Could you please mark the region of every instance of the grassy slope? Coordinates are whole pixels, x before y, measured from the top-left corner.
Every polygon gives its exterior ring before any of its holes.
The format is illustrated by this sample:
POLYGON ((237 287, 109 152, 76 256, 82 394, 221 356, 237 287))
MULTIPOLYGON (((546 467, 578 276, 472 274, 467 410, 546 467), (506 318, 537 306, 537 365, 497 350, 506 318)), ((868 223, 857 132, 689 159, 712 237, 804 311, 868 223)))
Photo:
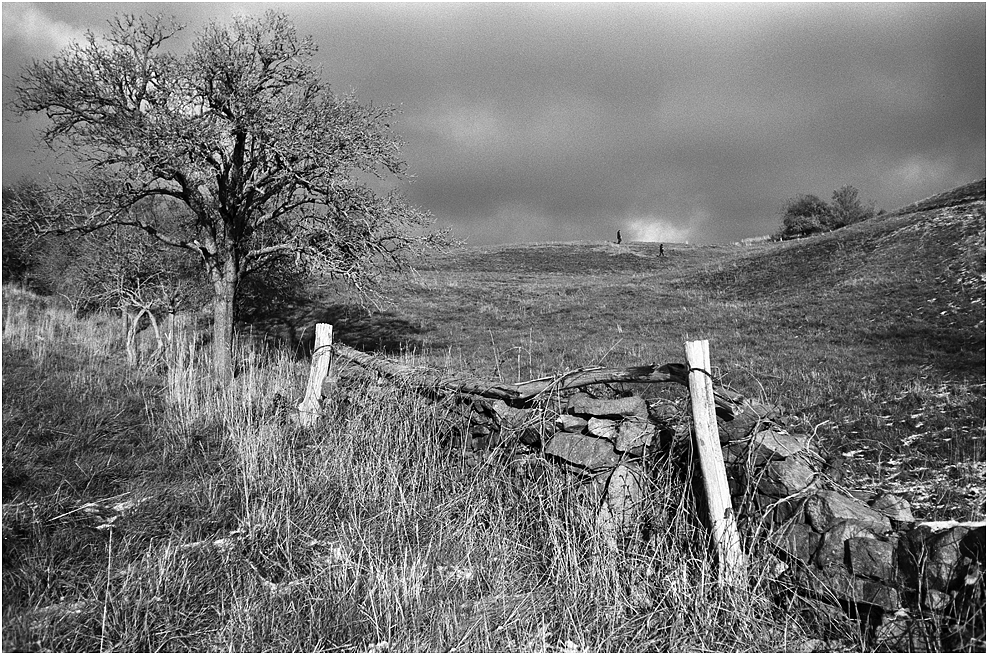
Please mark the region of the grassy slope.
MULTIPOLYGON (((168 368, 124 369, 107 319, 79 320, 45 302, 4 289, 3 602, 4 650, 322 650, 326 649, 463 650, 794 650, 812 625, 795 614, 781 618, 762 587, 738 596, 718 591, 689 499, 674 469, 653 470, 652 540, 616 558, 602 551, 593 523, 596 499, 552 473, 521 477, 490 461, 469 469, 434 439, 448 420, 437 407, 387 388, 355 388, 327 407, 332 419, 313 432, 292 427, 285 414, 301 391, 308 366, 277 353, 241 352, 242 374, 228 394, 214 395, 195 349, 180 349, 168 368), (633 599, 628 584, 646 590, 649 599, 633 599), (141 504, 110 511, 120 500, 141 504), (80 508, 99 501, 98 512, 80 508)), ((967 486, 984 490, 984 184, 979 200, 938 209, 935 198, 915 213, 892 216, 803 241, 749 247, 674 247, 661 259, 654 244, 569 244, 467 249, 427 262, 418 278, 395 285, 396 307, 370 318, 337 303, 307 301, 274 317, 293 342, 315 320, 333 320, 341 338, 365 347, 410 348, 416 361, 515 380, 584 365, 679 361, 683 338, 708 337, 721 379, 746 393, 785 403, 834 451, 846 452, 856 487, 874 484, 905 492, 921 517, 980 518, 985 504, 967 486)), ((830 648, 852 647, 830 626, 830 648)))
POLYGON ((744 393, 782 404, 803 419, 832 454, 846 453, 855 486, 879 486, 907 493, 920 516, 932 518, 984 516, 985 398, 985 184, 982 180, 926 199, 885 216, 804 240, 748 246, 672 246, 660 258, 657 244, 589 242, 470 247, 418 263, 419 276, 388 289, 397 304, 372 318, 332 302, 333 292, 300 299, 275 320, 257 321, 260 328, 289 324, 293 335, 311 334, 315 321, 334 322, 338 338, 365 349, 414 352, 425 363, 516 381, 590 365, 681 361, 684 339, 709 338, 713 361, 724 382, 744 393))
MULTIPOLYGON (((722 590, 680 470, 656 463, 646 513, 653 527, 650 541, 633 540, 619 555, 609 552, 594 524, 599 496, 538 459, 522 458, 509 467, 494 457, 470 465, 436 438, 450 423, 443 407, 389 386, 345 385, 324 406, 328 419, 311 431, 298 428, 289 417, 307 373, 306 363, 255 349, 236 353, 242 371, 233 387, 218 395, 210 387, 207 362, 183 345, 167 366, 128 370, 117 365, 120 348, 105 317, 82 318, 5 287, 4 296, 3 650, 254 651, 599 651, 792 650, 804 641, 810 625, 799 616, 779 616, 764 585, 729 593, 722 590)), ((853 639, 853 624, 831 627, 831 638, 853 639)))
POLYGON ((525 379, 579 365, 679 361, 684 338, 710 338, 714 363, 725 382, 750 395, 760 395, 804 417, 830 451, 849 453, 848 466, 859 486, 882 484, 910 495, 920 516, 973 518, 984 514, 985 400, 985 206, 983 181, 920 202, 912 209, 804 240, 751 246, 673 247, 660 259, 657 244, 582 243, 470 248, 427 262, 418 280, 400 287, 395 316, 415 329, 405 336, 433 364, 450 360, 479 374, 525 379))

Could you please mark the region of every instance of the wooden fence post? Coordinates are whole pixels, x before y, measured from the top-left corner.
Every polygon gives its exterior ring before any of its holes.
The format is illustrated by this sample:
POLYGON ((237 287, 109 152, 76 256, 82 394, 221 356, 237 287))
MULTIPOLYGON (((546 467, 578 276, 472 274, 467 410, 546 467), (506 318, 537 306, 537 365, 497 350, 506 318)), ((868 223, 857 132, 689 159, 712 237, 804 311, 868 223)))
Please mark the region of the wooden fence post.
POLYGON ((694 420, 694 430, 705 494, 707 502, 712 538, 718 556, 720 584, 743 585, 747 579, 746 562, 732 506, 724 461, 719 439, 712 383, 708 340, 685 342, 685 350, 689 372, 688 383, 694 420))
POLYGON ((332 324, 317 323, 315 333, 315 341, 310 369, 310 373, 303 401, 298 407, 300 424, 304 427, 313 426, 321 415, 321 402, 323 382, 329 370, 332 355, 333 329, 332 324))

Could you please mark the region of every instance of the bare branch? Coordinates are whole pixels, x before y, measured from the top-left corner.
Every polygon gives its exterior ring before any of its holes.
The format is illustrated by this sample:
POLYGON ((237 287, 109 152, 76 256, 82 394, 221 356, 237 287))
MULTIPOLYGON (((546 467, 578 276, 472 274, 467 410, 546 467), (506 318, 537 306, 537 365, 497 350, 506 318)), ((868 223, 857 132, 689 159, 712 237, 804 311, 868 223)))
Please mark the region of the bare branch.
POLYGON ((407 267, 407 254, 420 247, 441 247, 449 242, 444 233, 421 236, 433 218, 395 194, 381 195, 355 179, 405 175, 401 140, 390 128, 394 108, 361 105, 352 95, 336 95, 320 79, 311 59, 316 50, 312 39, 300 37, 286 15, 270 11, 262 17, 245 17, 206 26, 186 53, 169 53, 161 46, 182 28, 159 17, 119 16, 103 41, 92 35, 52 59, 26 66, 17 82, 15 108, 22 113, 43 112, 50 121, 42 136, 46 143, 65 152, 68 164, 53 196, 56 206, 30 214, 43 230, 91 232, 116 225, 134 228, 166 245, 196 252, 218 295, 217 311, 233 298, 242 273, 282 258, 342 279, 364 290, 384 271, 407 267), (188 218, 165 226, 135 211, 142 203, 166 197, 182 202, 188 218))

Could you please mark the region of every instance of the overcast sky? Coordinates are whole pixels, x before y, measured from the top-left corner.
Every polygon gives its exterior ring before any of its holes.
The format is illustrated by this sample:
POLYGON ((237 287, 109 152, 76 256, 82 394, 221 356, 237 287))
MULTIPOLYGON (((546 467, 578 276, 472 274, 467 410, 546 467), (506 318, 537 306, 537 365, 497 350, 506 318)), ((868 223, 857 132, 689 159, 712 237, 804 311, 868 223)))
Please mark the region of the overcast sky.
POLYGON ((775 231, 784 199, 808 192, 829 199, 833 189, 850 183, 887 210, 985 176, 986 4, 414 4, 2 3, 3 45, 3 183, 8 184, 39 169, 29 151, 39 119, 20 121, 7 110, 14 76, 27 60, 49 58, 88 30, 103 33, 107 18, 120 11, 171 13, 188 26, 185 42, 207 21, 276 7, 292 16, 301 33, 315 36, 324 77, 339 93, 352 90, 366 103, 399 105, 398 131, 408 143, 405 154, 415 179, 403 189, 408 197, 471 244, 612 239, 619 228, 626 240, 722 243, 775 231))

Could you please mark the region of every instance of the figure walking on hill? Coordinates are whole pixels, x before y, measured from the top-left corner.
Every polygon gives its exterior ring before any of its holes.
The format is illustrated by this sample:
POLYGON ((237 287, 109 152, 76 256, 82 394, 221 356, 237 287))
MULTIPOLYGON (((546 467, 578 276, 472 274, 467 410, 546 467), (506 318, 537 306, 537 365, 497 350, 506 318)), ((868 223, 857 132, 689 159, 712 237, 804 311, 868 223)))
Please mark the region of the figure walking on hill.
POLYGON ((619 246, 622 242, 621 232, 619 229, 617 232, 617 243, 619 246))
POLYGON ((664 244, 661 244, 660 242, 659 253, 660 257, 664 257, 665 255, 664 248, 664 244))

